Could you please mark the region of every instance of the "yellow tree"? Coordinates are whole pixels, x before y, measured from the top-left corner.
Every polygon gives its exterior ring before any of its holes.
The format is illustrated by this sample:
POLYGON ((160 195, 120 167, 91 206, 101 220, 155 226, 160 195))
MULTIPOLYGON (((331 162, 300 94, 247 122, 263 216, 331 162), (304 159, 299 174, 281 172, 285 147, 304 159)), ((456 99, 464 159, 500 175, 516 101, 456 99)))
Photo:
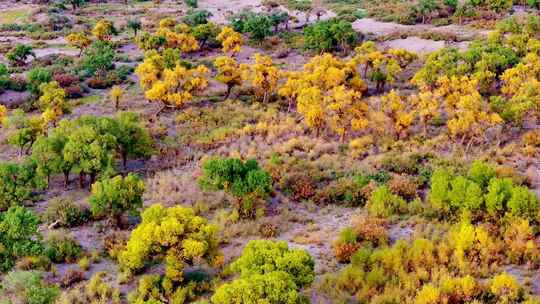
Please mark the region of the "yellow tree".
POLYGON ((113 87, 110 92, 110 97, 111 101, 115 104, 115 109, 117 109, 118 110, 120 102, 124 94, 124 93, 123 89, 119 86, 113 86, 113 87))
POLYGON ((0 104, 0 126, 2 125, 4 120, 7 116, 7 108, 3 105, 0 104))
POLYGON ((207 75, 210 71, 204 65, 200 65, 194 68, 187 68, 178 63, 174 68, 159 70, 159 66, 153 64, 159 64, 159 58, 154 57, 148 62, 142 62, 143 68, 137 68, 136 72, 141 78, 141 85, 146 91, 145 96, 148 100, 161 103, 162 107, 157 114, 167 107, 180 108, 193 99, 193 95, 197 92, 205 89, 208 84, 207 75))
POLYGON ((234 56, 239 53, 244 42, 243 36, 239 33, 235 31, 230 27, 223 27, 221 31, 217 37, 217 39, 222 45, 222 51, 225 53, 231 53, 231 56, 234 56))
POLYGON ((176 21, 171 18, 160 19, 158 31, 157 29, 156 36, 165 38, 165 48, 176 48, 185 53, 195 52, 200 48, 197 40, 194 36, 190 34, 190 28, 185 24, 177 24, 176 21))
POLYGON ((329 54, 316 56, 306 63, 301 71, 284 73, 287 79, 279 90, 279 95, 289 100, 289 105, 297 101, 297 111, 304 117, 308 126, 315 128, 318 134, 323 126, 328 126, 343 139, 348 130, 363 130, 368 126, 366 115, 368 108, 367 104, 361 101, 362 93, 366 90, 366 86, 359 76, 355 61, 344 61, 329 54))
POLYGON ((78 56, 80 57, 83 51, 90 45, 92 41, 91 40, 86 33, 82 32, 75 32, 70 34, 66 37, 66 39, 67 43, 71 46, 79 49, 80 51, 78 56))
POLYGON ((501 77, 503 84, 501 90, 509 99, 508 110, 517 121, 521 121, 526 114, 538 115, 540 108, 540 56, 534 53, 529 53, 523 60, 523 61, 514 67, 506 70, 501 77))
POLYGON ((395 133, 396 138, 400 139, 413 123, 415 118, 414 111, 410 110, 407 101, 402 99, 393 89, 391 92, 386 95, 381 97, 381 109, 388 117, 392 122, 395 133))
POLYGON ((57 82, 53 81, 54 82, 45 83, 40 85, 41 96, 38 101, 39 107, 43 112, 42 116, 45 124, 51 123, 56 124, 57 120, 69 109, 65 100, 66 94, 65 89, 60 88, 57 82))
POLYGON ((217 70, 216 80, 226 85, 227 87, 226 95, 224 97, 225 101, 228 98, 233 88, 242 84, 242 72, 240 66, 234 58, 226 56, 220 56, 215 59, 214 65, 217 70))
POLYGON ((280 74, 279 70, 273 64, 272 59, 268 56, 264 56, 257 53, 255 56, 255 63, 251 65, 241 65, 241 67, 245 72, 245 78, 249 79, 255 91, 257 97, 261 98, 263 102, 266 102, 271 95, 275 90, 277 86, 279 80, 280 74))
POLYGON ((427 130, 428 126, 433 119, 440 117, 440 102, 438 97, 431 91, 427 89, 422 89, 418 95, 413 95, 410 97, 410 101, 416 113, 420 119, 422 126, 424 135, 427 135, 427 130))
POLYGON ((101 19, 96 24, 92 30, 92 33, 95 38, 99 40, 107 41, 111 39, 113 34, 115 33, 115 29, 112 22, 107 20, 101 19))

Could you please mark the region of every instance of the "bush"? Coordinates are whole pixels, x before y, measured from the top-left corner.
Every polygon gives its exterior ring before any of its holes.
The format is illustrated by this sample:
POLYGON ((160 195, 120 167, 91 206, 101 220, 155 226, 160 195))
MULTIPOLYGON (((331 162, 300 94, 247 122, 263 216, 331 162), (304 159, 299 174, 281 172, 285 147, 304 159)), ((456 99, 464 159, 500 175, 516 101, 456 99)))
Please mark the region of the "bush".
POLYGON ((62 262, 72 263, 76 262, 82 253, 82 248, 76 240, 66 231, 52 231, 48 236, 46 242, 45 255, 52 261, 56 263, 64 263, 62 262))
POLYGON ((13 48, 13 49, 6 54, 6 58, 12 65, 21 66, 26 64, 26 60, 27 60, 29 56, 31 56, 35 57, 35 53, 33 52, 32 47, 28 45, 18 44, 13 48))
POLYGON ((106 71, 110 70, 113 66, 114 59, 116 55, 116 52, 109 41, 100 41, 95 42, 91 44, 85 52, 82 65, 88 74, 93 76, 97 76, 101 78, 105 77, 106 71))
POLYGON ((372 194, 367 206, 370 214, 374 216, 384 217, 388 217, 396 214, 400 214, 406 211, 407 205, 404 199, 397 195, 391 193, 387 186, 379 186, 372 194))
POLYGON ((21 205, 29 201, 32 197, 32 190, 37 186, 37 181, 35 175, 36 174, 34 166, 29 163, 22 164, 8 163, 0 163, 0 211, 4 211, 12 206, 21 205))
POLYGON ((236 208, 243 217, 254 217, 257 210, 257 202, 266 199, 272 188, 272 180, 268 172, 260 168, 256 160, 249 160, 245 162, 235 158, 223 159, 216 158, 208 160, 203 163, 203 174, 199 181, 200 187, 204 190, 223 190, 232 195, 236 200, 236 208))
POLYGON ((10 270, 14 265, 17 259, 27 256, 36 256, 41 254, 43 248, 41 242, 41 236, 37 231, 39 220, 37 216, 31 211, 19 206, 9 208, 6 212, 0 213, 0 244, 2 249, 0 252, 0 271, 10 270))
POLYGON ((83 223, 87 220, 88 215, 86 210, 85 210, 79 205, 73 202, 71 199, 59 197, 53 199, 48 202, 47 207, 43 215, 44 221, 50 224, 55 223, 59 226, 64 227, 71 227, 76 226, 83 223))
POLYGON ((96 272, 86 284, 74 288, 65 292, 61 295, 56 303, 59 304, 75 304, 98 303, 102 303, 121 304, 119 290, 112 287, 106 282, 107 276, 105 272, 96 272))
POLYGON ((156 261, 165 260, 166 264, 165 277, 173 282, 180 282, 183 278, 183 272, 185 265, 195 260, 205 260, 210 264, 214 264, 219 258, 218 243, 215 226, 208 224, 206 219, 195 215, 192 209, 178 206, 169 208, 156 204, 146 209, 142 214, 142 221, 132 233, 125 249, 119 257, 120 265, 128 271, 136 271, 141 269, 150 261, 156 261), (149 234, 155 236, 149 238, 149 234))
POLYGON ((48 83, 52 81, 52 75, 48 70, 44 68, 37 67, 30 70, 27 77, 28 79, 28 89, 32 95, 36 97, 39 96, 39 87, 44 83, 48 83))
POLYGON ((45 304, 53 304, 59 293, 58 287, 47 286, 42 281, 42 276, 39 272, 27 271, 14 271, 9 273, 2 279, 2 291, 0 294, 0 302, 5 303, 45 304))
POLYGON ((304 30, 305 48, 318 52, 329 52, 340 49, 344 51, 350 49, 358 40, 357 34, 352 27, 351 23, 349 22, 337 19, 330 19, 332 20, 321 21, 307 27, 304 30))
POLYGON ((299 289, 310 285, 313 281, 315 276, 314 269, 314 262, 310 255, 304 250, 294 249, 289 249, 287 243, 283 241, 276 242, 263 240, 251 240, 246 246, 241 256, 230 266, 233 271, 240 273, 240 278, 219 287, 212 298, 213 303, 227 304, 238 303, 247 297, 256 302, 264 300, 269 303, 303 303, 304 299, 299 294, 299 289))
POLYGON ((107 178, 93 184, 89 200, 91 207, 92 214, 97 217, 101 217, 106 216, 118 226, 121 222, 121 216, 127 212, 135 213, 142 205, 142 196, 145 190, 144 182, 135 174, 130 173, 124 178, 117 176, 113 178, 107 178))
POLYGON ((199 10, 189 9, 185 16, 182 19, 182 21, 192 27, 208 23, 208 18, 212 16, 212 15, 213 14, 206 10, 199 10))

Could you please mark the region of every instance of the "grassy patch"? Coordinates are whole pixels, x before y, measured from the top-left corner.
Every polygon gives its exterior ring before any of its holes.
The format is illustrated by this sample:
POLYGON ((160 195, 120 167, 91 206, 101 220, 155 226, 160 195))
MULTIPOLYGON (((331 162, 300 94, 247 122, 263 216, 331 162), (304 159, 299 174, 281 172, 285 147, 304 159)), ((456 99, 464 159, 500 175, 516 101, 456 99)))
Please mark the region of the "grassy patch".
POLYGON ((0 24, 22 23, 27 22, 28 18, 30 15, 30 10, 28 9, 19 9, 15 10, 10 10, 0 13, 0 24))

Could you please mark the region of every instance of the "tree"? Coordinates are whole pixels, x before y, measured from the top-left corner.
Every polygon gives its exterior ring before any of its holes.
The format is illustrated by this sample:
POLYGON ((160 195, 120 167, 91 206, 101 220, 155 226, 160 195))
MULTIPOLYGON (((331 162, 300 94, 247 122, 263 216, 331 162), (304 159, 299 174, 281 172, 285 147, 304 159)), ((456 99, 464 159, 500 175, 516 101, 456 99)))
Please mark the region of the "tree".
POLYGON ((80 51, 78 56, 80 57, 85 49, 89 46, 92 42, 90 38, 88 38, 87 34, 83 32, 74 32, 65 37, 67 42, 70 46, 78 48, 80 51))
POLYGON ((142 157, 147 158, 152 155, 154 142, 147 128, 141 125, 141 120, 138 114, 131 112, 120 112, 114 119, 111 127, 109 127, 107 131, 111 133, 116 139, 116 149, 121 157, 124 169, 127 169, 127 160, 131 157, 142 157))
POLYGON ((324 52, 328 52, 339 49, 346 51, 356 43, 357 39, 357 34, 352 27, 351 23, 343 20, 335 19, 330 19, 332 20, 320 21, 307 27, 304 30, 305 48, 316 51, 320 53, 324 52))
POLYGON ((437 3, 433 0, 421 0, 418 6, 418 10, 422 17, 422 24, 425 24, 426 20, 426 17, 430 17, 429 16, 433 11, 437 10, 437 3))
POLYGON ((101 78, 105 77, 106 71, 111 69, 114 65, 114 60, 116 53, 115 49, 111 45, 109 41, 98 40, 90 45, 90 47, 86 50, 85 55, 83 59, 83 67, 88 73, 92 75, 96 75, 101 78))
POLYGON ((68 0, 65 2, 72 5, 72 10, 75 11, 76 9, 81 7, 86 1, 87 0, 68 0))
POLYGON ((119 86, 113 86, 113 87, 110 91, 110 97, 111 101, 115 104, 115 109, 118 110, 119 108, 120 101, 122 98, 124 93, 123 89, 119 86))
POLYGON ((389 117, 392 122, 395 133, 396 139, 400 139, 402 134, 407 131, 414 121, 415 116, 413 111, 410 108, 406 101, 401 98, 393 89, 389 94, 381 97, 381 107, 384 113, 389 117))
POLYGON ((100 19, 96 24, 92 30, 92 33, 94 37, 98 40, 103 41, 110 41, 112 37, 112 36, 116 34, 116 30, 112 22, 104 19, 100 19))
POLYGON ((208 23, 208 18, 212 16, 212 13, 206 10, 190 9, 189 9, 185 16, 182 19, 183 22, 192 27, 208 23))
POLYGON ((246 19, 244 25, 243 32, 248 32, 251 40, 255 41, 260 43, 262 41, 271 34, 272 22, 268 16, 260 14, 256 14, 246 19))
POLYGON ((221 31, 217 37, 217 40, 221 42, 222 46, 222 52, 226 53, 230 52, 232 57, 240 52, 241 48, 244 43, 244 40, 241 34, 235 31, 231 27, 227 27, 223 27, 221 31))
POLYGON ((216 40, 221 30, 217 24, 211 22, 198 25, 192 28, 190 32, 198 41, 202 50, 208 43, 212 47, 214 47, 220 43, 216 40))
POLYGON ((145 190, 144 182, 136 175, 130 173, 124 178, 117 176, 113 178, 108 178, 97 182, 92 185, 91 194, 89 198, 92 214, 97 217, 108 217, 118 227, 121 222, 121 216, 127 212, 136 212, 138 208, 142 207, 142 196, 145 190))
POLYGON ((35 58, 35 54, 31 46, 22 44, 17 44, 15 47, 6 54, 6 58, 12 65, 21 66, 25 65, 27 60, 29 56, 31 56, 35 58))
POLYGON ((137 271, 143 268, 149 261, 166 261, 165 276, 173 282, 181 282, 183 278, 183 269, 195 260, 205 260, 211 265, 219 260, 220 254, 218 248, 217 232, 216 227, 208 223, 206 219, 196 215, 192 209, 179 206, 166 208, 159 204, 154 204, 142 212, 142 221, 133 231, 124 251, 120 254, 119 261, 123 268, 130 271, 137 271))
POLYGON ((137 37, 137 35, 138 31, 142 28, 140 20, 136 19, 129 19, 127 25, 127 27, 133 31, 134 32, 134 36, 137 37))
POLYGON ((67 137, 67 141, 63 150, 63 158, 65 162, 78 170, 79 174, 79 182, 82 189, 84 186, 86 174, 90 176, 90 183, 92 185, 96 178, 100 174, 108 174, 112 169, 113 152, 116 145, 116 138, 110 134, 100 132, 96 125, 88 124, 84 124, 71 132, 67 137))
POLYGON ((250 303, 257 303, 262 300, 268 303, 302 303, 303 299, 298 293, 300 288, 311 285, 315 277, 313 260, 307 251, 298 249, 289 249, 285 241, 278 242, 262 240, 253 240, 248 242, 241 256, 231 266, 231 270, 240 273, 240 277, 219 287, 211 300, 215 304, 250 303))
POLYGON ((199 184, 202 189, 211 191, 222 190, 232 195, 235 199, 235 207, 241 216, 246 218, 255 217, 259 201, 265 201, 272 188, 272 181, 270 175, 264 170, 259 167, 256 160, 249 160, 244 162, 239 159, 233 158, 224 159, 217 158, 204 161, 202 165, 203 174, 199 180, 199 184))
POLYGON ((0 251, 0 271, 6 271, 13 267, 16 260, 25 256, 34 255, 39 255, 43 249, 38 231, 39 218, 33 212, 23 207, 17 206, 13 206, 4 212, 0 213, 0 245, 2 245, 2 251, 0 251))
POLYGON ((215 59, 214 65, 217 70, 216 80, 226 85, 227 89, 224 99, 225 100, 229 97, 231 93, 233 88, 242 84, 242 72, 240 66, 233 57, 221 56, 215 59))
POLYGON ((158 110, 157 114, 167 107, 180 108, 193 99, 195 93, 205 89, 209 83, 206 77, 209 71, 204 65, 200 65, 194 68, 186 67, 177 62, 174 67, 170 68, 165 67, 164 57, 158 53, 154 52, 147 55, 144 61, 136 69, 135 73, 139 76, 141 86, 145 91, 145 96, 148 100, 161 103, 162 107, 158 110))
POLYGON ((272 59, 268 56, 264 56, 257 53, 255 55, 255 63, 249 66, 245 65, 240 66, 245 70, 245 78, 250 79, 257 97, 261 99, 265 104, 276 89, 280 75, 279 69, 273 65, 272 59))
POLYGON ((21 205, 29 201, 32 197, 32 192, 38 184, 38 179, 35 175, 35 165, 31 162, 27 162, 20 164, 2 162, 0 165, 0 211, 3 211, 13 206, 21 205))
POLYGON ((57 120, 65 113, 69 110, 68 106, 65 100, 66 94, 65 89, 60 88, 57 82, 53 81, 54 82, 45 83, 41 84, 40 87, 41 95, 38 102, 40 108, 46 115, 43 116, 44 123, 47 124, 52 121, 54 126, 57 120))
POLYGON ((17 109, 12 112, 12 115, 5 120, 5 126, 7 127, 8 143, 19 148, 19 154, 22 155, 29 152, 33 144, 40 135, 44 133, 45 126, 41 117, 34 116, 28 117, 21 109, 17 109))

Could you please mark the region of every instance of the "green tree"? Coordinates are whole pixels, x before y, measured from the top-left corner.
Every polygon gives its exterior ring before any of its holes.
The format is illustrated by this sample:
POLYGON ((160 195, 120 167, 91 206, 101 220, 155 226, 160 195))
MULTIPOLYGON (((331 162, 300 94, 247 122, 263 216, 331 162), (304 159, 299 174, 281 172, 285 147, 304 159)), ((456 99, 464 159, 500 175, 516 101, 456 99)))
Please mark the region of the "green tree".
POLYGON ((116 139, 116 148, 121 158, 124 169, 126 169, 128 157, 140 157, 147 158, 152 155, 154 142, 147 128, 142 126, 140 122, 141 121, 140 117, 137 113, 129 112, 122 112, 117 115, 113 121, 113 126, 108 130, 116 139))
POLYGON ((182 19, 183 22, 192 27, 208 23, 208 18, 212 16, 212 13, 206 10, 193 9, 189 9, 185 16, 182 19))
POLYGON ((136 19, 129 19, 127 23, 127 27, 133 31, 134 32, 134 36, 136 37, 138 32, 141 28, 141 24, 140 20, 136 19))
POLYGON ((203 174, 199 181, 200 187, 204 190, 223 190, 233 196, 236 200, 235 206, 238 212, 244 217, 252 217, 256 215, 257 203, 261 200, 265 201, 272 188, 272 180, 268 172, 260 168, 256 160, 249 160, 245 162, 239 159, 233 158, 224 159, 217 158, 208 160, 203 163, 203 174))
POLYGON ((16 260, 25 256, 38 255, 42 252, 43 247, 40 241, 40 235, 37 230, 39 222, 38 218, 32 211, 20 206, 13 206, 4 212, 0 213, 0 244, 2 249, 0 252, 0 270, 5 271, 12 268, 16 260))
POLYGON ((330 52, 338 49, 347 50, 357 42, 357 35, 353 28, 351 23, 343 20, 335 19, 320 21, 305 28, 304 30, 305 48, 318 52, 330 52))
POLYGON ((142 207, 142 196, 145 190, 144 182, 135 174, 130 173, 124 179, 120 176, 104 179, 93 184, 89 201, 91 206, 91 210, 94 216, 99 217, 108 217, 118 227, 121 222, 121 216, 127 212, 131 213, 136 212, 138 208, 142 207))
POLYGON ((0 165, 0 211, 5 210, 12 206, 21 205, 32 198, 32 192, 35 187, 39 186, 39 181, 37 177, 35 177, 35 166, 33 162, 26 162, 22 164, 8 163, 2 162, 0 165))
POLYGON ((40 272, 32 271, 13 271, 6 274, 6 276, 1 280, 2 291, 0 294, 0 302, 5 303, 45 304, 53 304, 59 293, 58 287, 44 283, 40 272))
POLYGON ((249 303, 258 303, 263 300, 267 303, 302 303, 303 299, 299 294, 299 289, 310 285, 313 281, 315 276, 314 269, 314 261, 307 251, 299 249, 289 249, 286 241, 251 240, 246 246, 241 256, 231 266, 231 270, 240 274, 239 278, 219 287, 211 301, 216 304, 249 303))
POLYGON ((89 48, 85 51, 85 55, 83 59, 83 66, 86 71, 91 75, 96 75, 101 78, 104 77, 106 72, 111 69, 115 65, 113 64, 116 53, 110 42, 98 40, 91 44, 89 48))
POLYGON ((41 117, 30 117, 20 109, 16 109, 8 118, 5 123, 8 143, 19 148, 19 154, 22 155, 30 151, 33 144, 42 133, 43 135, 44 127, 41 117))

